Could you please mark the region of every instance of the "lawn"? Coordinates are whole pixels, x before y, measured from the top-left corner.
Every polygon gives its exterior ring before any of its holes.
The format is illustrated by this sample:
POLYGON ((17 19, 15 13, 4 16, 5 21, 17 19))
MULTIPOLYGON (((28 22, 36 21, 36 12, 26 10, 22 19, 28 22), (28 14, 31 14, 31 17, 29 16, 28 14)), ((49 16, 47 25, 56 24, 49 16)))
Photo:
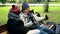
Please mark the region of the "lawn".
POLYGON ((48 2, 51 4, 60 4, 60 0, 59 2, 48 2))
MULTIPOLYGON (((60 4, 60 1, 56 2, 49 2, 49 4, 60 4)), ((39 2, 41 3, 38 2, 36 3, 32 3, 35 4, 42 4, 40 3, 44 4, 44 2, 39 2)))
MULTIPOLYGON (((52 21, 58 23, 56 24, 60 24, 60 7, 54 6, 49 7, 49 13, 45 13, 42 11, 44 10, 43 6, 31 6, 30 9, 34 9, 35 12, 39 12, 41 15, 42 16, 46 15, 47 14, 49 16, 49 20, 47 21, 52 21)), ((0 26, 6 24, 8 19, 8 15, 7 17, 9 11, 11 7, 12 6, 2 6, 4 7, 0 7, 0 26)))

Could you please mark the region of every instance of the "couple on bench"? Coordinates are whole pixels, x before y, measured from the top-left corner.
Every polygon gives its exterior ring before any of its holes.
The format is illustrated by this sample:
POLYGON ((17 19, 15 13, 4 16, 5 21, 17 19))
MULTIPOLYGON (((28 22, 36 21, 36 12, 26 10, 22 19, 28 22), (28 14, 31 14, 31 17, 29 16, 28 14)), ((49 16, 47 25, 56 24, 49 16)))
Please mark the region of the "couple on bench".
POLYGON ((43 17, 38 17, 37 14, 33 13, 32 14, 32 10, 31 12, 30 9, 29 5, 25 2, 23 2, 22 6, 22 10, 20 12, 20 8, 18 6, 14 5, 12 5, 12 7, 8 15, 8 20, 7 24, 8 32, 10 34, 54 34, 54 31, 51 29, 53 25, 52 24, 50 28, 44 27, 47 26, 40 22, 43 20, 46 20, 46 17, 48 20, 47 15, 43 17), (40 24, 40 25, 39 26, 39 24, 40 24))

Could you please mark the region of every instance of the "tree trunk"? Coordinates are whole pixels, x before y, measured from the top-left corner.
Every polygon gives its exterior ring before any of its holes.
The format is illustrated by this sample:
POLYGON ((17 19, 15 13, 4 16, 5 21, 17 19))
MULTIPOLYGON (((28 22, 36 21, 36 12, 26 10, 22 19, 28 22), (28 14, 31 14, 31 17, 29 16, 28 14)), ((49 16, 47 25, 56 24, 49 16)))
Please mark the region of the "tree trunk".
POLYGON ((9 0, 6 0, 6 2, 7 4, 9 0))
POLYGON ((19 5, 20 7, 21 0, 19 0, 19 5))
POLYGON ((16 0, 16 5, 19 6, 19 0, 16 0))
POLYGON ((49 0, 45 0, 44 11, 45 12, 47 13, 49 8, 49 0))
POLYGON ((30 3, 32 3, 32 0, 30 0, 30 3))

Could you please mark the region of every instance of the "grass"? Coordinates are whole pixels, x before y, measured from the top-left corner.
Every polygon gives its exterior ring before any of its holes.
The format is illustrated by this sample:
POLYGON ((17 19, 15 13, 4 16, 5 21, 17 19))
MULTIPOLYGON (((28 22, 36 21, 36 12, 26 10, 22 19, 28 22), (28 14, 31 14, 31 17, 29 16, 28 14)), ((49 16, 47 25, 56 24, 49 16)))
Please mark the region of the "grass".
MULTIPOLYGON (((47 14, 49 16, 49 20, 47 21, 52 21, 58 23, 56 24, 60 24, 60 7, 53 6, 49 7, 49 13, 45 13, 42 11, 44 10, 43 6, 31 6, 30 9, 34 9, 35 13, 36 12, 38 11, 41 15, 42 16, 46 15, 47 14)), ((10 11, 11 6, 2 6, 4 7, 0 7, 0 26, 3 25, 7 23, 8 15, 9 9, 10 11)))
POLYGON ((60 4, 60 1, 56 2, 48 2, 51 4, 60 4))
MULTIPOLYGON (((60 1, 54 2, 55 1, 51 1, 51 2, 48 3, 51 4, 60 4, 60 1)), ((37 2, 32 4, 42 4, 40 3, 44 4, 44 2, 37 2)))
POLYGON ((0 25, 6 24, 7 22, 7 18, 8 12, 10 8, 11 7, 0 7, 0 25))

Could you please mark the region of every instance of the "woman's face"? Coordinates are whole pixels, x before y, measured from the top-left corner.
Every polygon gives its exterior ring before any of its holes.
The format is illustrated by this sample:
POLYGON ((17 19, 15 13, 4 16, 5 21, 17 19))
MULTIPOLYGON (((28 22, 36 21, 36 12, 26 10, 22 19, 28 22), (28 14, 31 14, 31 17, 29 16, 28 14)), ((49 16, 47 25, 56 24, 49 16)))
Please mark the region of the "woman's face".
POLYGON ((30 9, 29 7, 25 9, 24 12, 24 13, 28 13, 30 9))

